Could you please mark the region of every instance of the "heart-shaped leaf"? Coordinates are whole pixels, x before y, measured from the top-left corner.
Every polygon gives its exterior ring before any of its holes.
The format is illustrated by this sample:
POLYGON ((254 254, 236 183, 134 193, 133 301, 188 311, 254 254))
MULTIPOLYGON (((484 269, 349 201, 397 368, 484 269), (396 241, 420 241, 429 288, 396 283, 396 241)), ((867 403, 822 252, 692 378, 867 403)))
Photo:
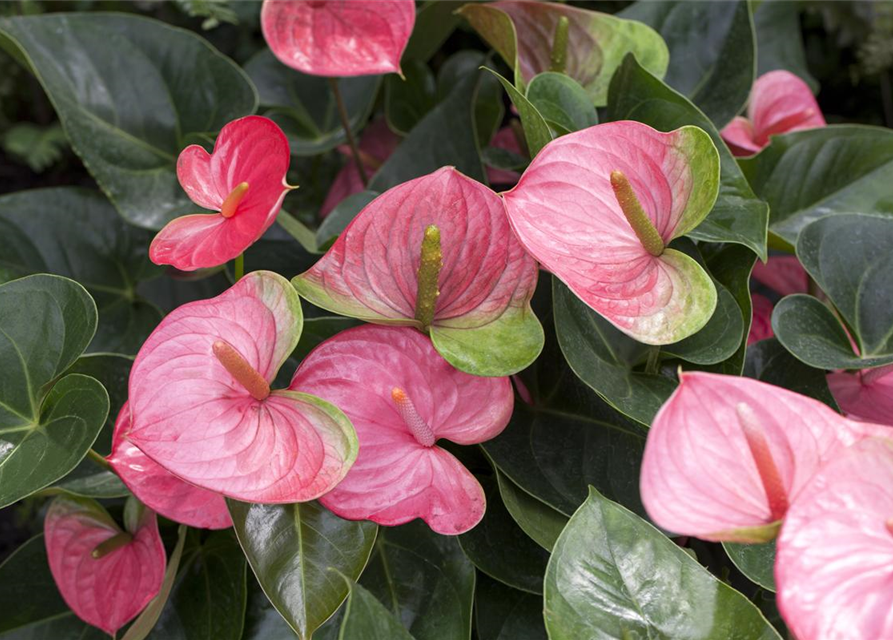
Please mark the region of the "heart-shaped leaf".
POLYGON ((147 249, 151 237, 149 233, 126 224, 106 199, 97 192, 71 187, 19 191, 0 198, 0 253, 3 257, 0 278, 7 280, 24 275, 45 272, 72 278, 83 284, 95 299, 99 310, 99 322, 96 334, 88 349, 94 352, 136 353, 144 340, 161 319, 160 310, 136 293, 138 283, 159 276, 162 271, 148 260, 147 249))
POLYGON ((175 173, 176 156, 190 137, 219 130, 226 122, 255 111, 257 98, 254 88, 242 70, 196 34, 132 14, 59 13, 0 19, 0 35, 5 36, 43 86, 54 106, 72 146, 113 204, 127 220, 142 227, 158 229, 177 215, 194 212, 194 207, 180 188, 175 173), (182 74, 183 69, 202 69, 200 74, 182 74))
POLYGON ((705 2, 693 3, 682 1, 660 2, 639 1, 619 13, 621 17, 641 21, 657 30, 665 41, 670 53, 670 62, 666 72, 665 82, 697 104, 717 126, 722 127, 739 112, 747 100, 756 69, 756 46, 751 6, 749 0, 739 0, 732 2, 705 2))
POLYGON ((569 519, 566 516, 517 486, 496 468, 497 479, 500 494, 503 503, 514 520, 528 536, 549 552, 553 549, 554 544, 569 519))
POLYGON ((475 593, 475 615, 476 629, 480 640, 548 640, 542 615, 543 603, 542 597, 512 588, 498 581, 490 579, 485 575, 479 575, 475 593))
POLYGON ((281 505, 248 504, 230 500, 229 505, 237 536, 250 565, 268 598, 302 640, 306 640, 337 610, 348 594, 348 585, 332 574, 334 569, 354 580, 358 579, 371 554, 378 526, 369 522, 350 522, 337 517, 316 503, 281 505))
POLYGON ((662 77, 667 68, 668 54, 666 46, 658 34, 642 23, 562 4, 518 2, 511 0, 483 4, 474 3, 465 5, 460 12, 489 44, 498 51, 508 65, 515 70, 518 85, 529 83, 536 75, 551 70, 554 47, 565 50, 555 52, 565 58, 563 71, 585 88, 593 104, 603 106, 606 102, 608 87, 612 74, 627 53, 633 52, 648 70, 662 77), (563 46, 560 38, 556 38, 556 28, 563 17, 567 23, 563 46))
POLYGON ((87 376, 74 373, 60 378, 46 394, 43 388, 66 370, 92 340, 97 320, 95 304, 82 286, 66 278, 35 274, 0 286, 0 387, 4 390, 0 408, 0 507, 6 506, 62 478, 79 463, 95 440, 105 422, 109 406, 108 395, 99 382, 87 376))
POLYGON ((349 579, 339 576, 345 581, 349 588, 349 594, 341 627, 339 637, 355 640, 377 640, 385 638, 396 640, 413 640, 413 637, 400 622, 398 618, 386 608, 383 604, 364 588, 349 579))
POLYGON ((547 569, 545 585, 545 610, 546 626, 551 640, 577 640, 581 638, 609 637, 613 638, 636 637, 697 638, 705 640, 726 640, 730 638, 747 638, 751 640, 781 640, 777 633, 754 605, 743 596, 713 576, 693 558, 653 527, 621 506, 608 500, 592 488, 589 498, 574 515, 557 542, 547 569))
POLYGON ((800 14, 803 9, 798 3, 774 0, 760 3, 754 11, 754 21, 758 46, 757 51, 758 62, 757 71, 758 76, 777 69, 784 69, 795 74, 806 82, 814 90, 818 90, 818 83, 808 70, 803 39, 800 29, 800 14))

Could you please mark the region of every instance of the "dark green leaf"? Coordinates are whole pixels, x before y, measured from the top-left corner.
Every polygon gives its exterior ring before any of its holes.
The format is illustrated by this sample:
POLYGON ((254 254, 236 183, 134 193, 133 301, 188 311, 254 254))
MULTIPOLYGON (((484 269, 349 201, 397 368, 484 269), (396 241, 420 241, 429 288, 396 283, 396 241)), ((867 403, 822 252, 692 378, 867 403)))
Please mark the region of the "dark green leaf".
POLYGON ((579 640, 583 638, 659 638, 713 640, 781 640, 779 636, 753 604, 712 575, 694 559, 652 526, 624 508, 606 499, 593 489, 587 501, 574 515, 557 542, 547 570, 545 585, 545 618, 550 640, 579 640))
POLYGON ((485 69, 496 77, 502 85, 519 113, 526 140, 526 145, 532 159, 540 150, 553 139, 553 134, 546 120, 536 107, 509 81, 491 69, 485 69))
POLYGON ((745 323, 740 308, 733 295, 721 284, 715 283, 718 295, 717 306, 708 323, 697 333, 679 342, 662 347, 662 352, 698 365, 712 365, 717 364, 731 357, 740 347, 744 338, 745 323))
POLYGON ((454 13, 465 2, 453 0, 430 0, 419 8, 410 39, 403 54, 402 61, 417 60, 426 62, 439 50, 441 46, 459 24, 460 18, 454 13))
POLYGON ((58 380, 44 397, 43 387, 65 371, 80 354, 93 337, 97 319, 95 304, 83 287, 63 277, 36 274, 0 286, 0 389, 4 390, 0 403, 0 507, 6 506, 62 478, 79 463, 95 440, 105 422, 109 408, 108 394, 97 380, 80 374, 67 375, 58 380))
POLYGON ((78 373, 97 379, 104 387, 108 393, 110 409, 105 426, 92 447, 104 455, 110 454, 113 428, 120 409, 127 400, 130 369, 134 358, 115 354, 89 354, 81 357, 68 369, 68 373, 78 373))
POLYGON ((756 44, 749 0, 700 2, 674 1, 654 2, 640 1, 620 12, 619 16, 644 22, 657 30, 665 41, 670 51, 670 63, 664 80, 670 86, 687 96, 720 128, 726 125, 742 108, 747 100, 756 72, 756 44))
POLYGON ((713 242, 732 242, 747 246, 763 259, 767 256, 766 239, 769 210, 767 204, 758 200, 712 122, 696 107, 684 97, 644 70, 633 58, 628 56, 613 78, 609 94, 608 120, 630 119, 642 122, 662 131, 670 131, 685 125, 695 125, 706 131, 711 137, 719 152, 721 163, 720 193, 711 213, 689 236, 698 240, 713 242))
POLYGON ((78 188, 61 187, 18 192, 0 198, 0 270, 5 271, 5 279, 44 272, 69 277, 84 285, 96 301, 99 312, 99 325, 88 351, 135 354, 162 317, 160 310, 137 294, 135 288, 138 283, 161 275, 162 269, 149 262, 148 248, 152 233, 128 225, 100 193, 78 188))
POLYGON ((553 129, 557 129, 562 133, 569 133, 590 127, 598 123, 598 117, 590 98, 582 86, 568 76, 561 73, 548 72, 537 75, 528 85, 526 97, 553 129))
POLYGON ((818 88, 818 83, 811 75, 808 70, 799 16, 802 4, 791 0, 764 0, 755 4, 754 19, 756 33, 758 65, 757 76, 779 69, 790 71, 805 81, 815 92, 818 88))
POLYGON ((774 575, 774 568, 776 552, 775 540, 767 543, 759 544, 752 544, 722 543, 729 557, 738 569, 749 579, 760 586, 774 593, 776 589, 774 575))
POLYGON ((216 132, 227 122, 255 111, 257 96, 244 71, 194 33, 140 16, 91 12, 15 17, 0 20, 0 36, 23 57, 47 93, 74 148, 107 196, 126 219, 140 226, 157 229, 176 216, 197 211, 176 180, 175 163, 181 149, 197 139, 196 135, 216 132))
MULTIPOLYGON (((43 490, 41 495, 54 495, 63 493, 79 497, 99 499, 119 498, 129 496, 130 492, 116 474, 110 471, 101 471, 79 477, 72 477, 77 472, 72 472, 65 480, 43 490)), ((99 468, 90 461, 84 461, 85 468, 95 471, 99 468)))
POLYGON ((542 597, 512 588, 500 582, 493 580, 482 574, 478 579, 478 583, 475 593, 475 621, 479 640, 548 640, 542 615, 543 605, 542 597))
POLYGON ((341 638, 353 640, 413 640, 413 638, 396 617, 384 605, 365 589, 351 580, 343 576, 337 576, 345 582, 349 589, 349 594, 340 633, 341 638))
MULTIPOLYGON (((265 595, 253 574, 249 572, 247 576, 248 588, 247 608, 244 627, 243 640, 294 640, 298 637, 265 595)), ((324 635, 323 631, 338 617, 337 613, 312 637, 317 640, 324 635)), ((337 630, 333 637, 337 638, 337 630)))
MULTIPOLYGON (((505 112, 500 84, 496 78, 482 73, 474 105, 474 119, 478 143, 481 147, 487 145, 502 123, 505 112)), ((437 80, 438 101, 442 100, 459 84, 470 75, 477 74, 481 66, 489 63, 490 57, 477 50, 463 49, 450 56, 439 69, 437 80)), ((435 0, 439 5, 443 0, 435 0)))
POLYGON ((380 194, 374 191, 365 190, 351 195, 340 202, 323 221, 317 230, 315 240, 320 250, 326 250, 335 240, 362 209, 380 194))
POLYGON ((369 522, 350 522, 337 517, 315 502, 286 505, 249 504, 228 500, 237 536, 250 565, 268 598, 302 640, 307 640, 338 608, 347 596, 347 586, 333 569, 354 579, 358 578, 369 559, 378 526, 369 522))
POLYGON ((828 387, 825 371, 808 366, 794 357, 775 339, 761 341, 748 347, 744 375, 777 386, 814 398, 837 410, 837 405, 828 387))
POLYGON ((434 76, 427 64, 420 60, 409 60, 402 64, 403 78, 393 73, 385 78, 385 112, 389 128, 402 135, 408 134, 415 126, 436 104, 436 85, 434 76))
POLYGON ((515 521, 527 535, 545 549, 551 552, 555 542, 568 521, 568 517, 522 489, 516 485, 497 469, 496 473, 500 495, 505 506, 509 513, 515 521))

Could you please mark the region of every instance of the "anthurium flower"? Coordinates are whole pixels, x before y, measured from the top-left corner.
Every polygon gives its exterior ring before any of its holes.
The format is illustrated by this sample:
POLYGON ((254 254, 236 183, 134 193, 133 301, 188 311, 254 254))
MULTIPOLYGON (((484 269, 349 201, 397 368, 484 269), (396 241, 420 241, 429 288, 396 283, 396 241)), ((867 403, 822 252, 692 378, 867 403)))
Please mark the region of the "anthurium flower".
POLYGON ((165 550, 158 531, 155 513, 132 498, 128 500, 124 511, 125 530, 121 529, 101 505, 92 500, 65 496, 54 499, 48 510, 44 524, 46 550, 52 575, 64 600, 79 618, 111 635, 136 616, 161 589, 166 565, 165 550))
POLYGON ((265 0, 261 12, 261 24, 264 36, 272 51, 281 62, 304 73, 332 77, 358 76, 400 72, 400 60, 415 23, 415 4, 413 0, 338 0, 322 1, 300 0, 265 0))
POLYGON ((786 256, 770 256, 766 263, 758 261, 754 266, 752 273, 752 278, 781 295, 789 295, 797 293, 807 293, 809 276, 796 256, 788 255, 786 256))
POLYGON ((142 503, 169 519, 195 527, 213 529, 222 529, 232 526, 232 521, 224 498, 220 495, 190 484, 171 474, 127 440, 124 434, 130 429, 131 417, 129 405, 125 403, 121 409, 115 423, 111 453, 107 460, 115 472, 142 503))
POLYGON ((755 294, 752 294, 752 322, 747 341, 748 345, 752 344, 761 340, 772 338, 774 334, 771 324, 771 317, 774 306, 771 300, 760 294, 755 294))
POLYGON ((789 629, 798 640, 859 640, 893 638, 893 517, 893 444, 885 438, 869 438, 841 451, 815 475, 792 504, 778 539, 775 570, 779 609, 789 629))
POLYGON ((758 542, 772 539, 790 504, 823 463, 864 436, 883 432, 887 428, 850 421, 816 400, 752 379, 696 372, 680 374, 680 385, 656 415, 648 435, 642 465, 640 487, 643 503, 653 522, 672 532, 716 541, 758 542))
POLYGON ((216 298, 188 303, 171 312, 148 338, 136 358, 130 374, 129 396, 132 424, 124 436, 165 469, 192 484, 242 501, 262 503, 290 503, 314 499, 332 488, 344 476, 358 454, 356 437, 348 419, 335 407, 315 397, 292 390, 270 391, 270 383, 297 343, 302 329, 302 315, 298 296, 286 280, 273 272, 252 272, 216 298))
POLYGON ((663 134, 641 123, 624 121, 598 125, 558 138, 544 147, 525 171, 517 186, 503 195, 511 225, 524 247, 547 269, 569 286, 575 295, 626 334, 649 345, 676 342, 700 330, 714 313, 717 293, 711 279, 693 258, 667 247, 670 241, 694 229, 710 212, 719 190, 719 155, 709 136, 699 128, 688 126, 663 134))
POLYGON ((285 181, 290 157, 287 139, 279 127, 269 119, 258 116, 248 116, 231 122, 222 128, 216 140, 213 153, 209 154, 200 145, 191 145, 181 152, 176 166, 179 182, 194 203, 218 213, 188 215, 174 219, 157 234, 150 247, 150 259, 157 264, 168 264, 185 272, 218 266, 237 257, 256 241, 274 222, 287 192, 291 188, 285 181))
POLYGON ((473 475, 452 455, 435 443, 442 438, 466 446, 496 437, 508 423, 514 405, 510 378, 479 377, 460 372, 443 359, 422 334, 409 328, 370 326, 366 325, 345 331, 319 345, 300 365, 289 388, 309 391, 342 407, 355 426, 360 442, 360 453, 355 465, 339 485, 319 499, 325 506, 344 519, 367 519, 390 527, 421 517, 434 531, 447 535, 460 534, 477 525, 485 511, 485 493, 473 475))
POLYGON ((662 79, 667 69, 669 54, 666 44, 658 33, 643 23, 557 3, 503 0, 498 2, 482 3, 473 2, 463 6, 459 11, 473 27, 503 58, 517 73, 525 84, 538 74, 552 70, 566 73, 585 88, 596 106, 606 105, 608 87, 614 72, 628 53, 634 53, 641 66, 662 79))
POLYGON ((788 71, 778 70, 768 72, 757 79, 752 87, 746 117, 737 117, 721 131, 721 135, 735 156, 748 156, 757 152, 768 144, 770 136, 798 130, 824 127, 826 123, 819 107, 808 85, 801 79, 788 71))
POLYGON ((329 250, 311 269, 292 280, 299 293, 313 304, 337 313, 375 323, 413 326, 430 335, 437 351, 458 369, 479 375, 507 375, 522 369, 535 359, 543 345, 543 331, 529 304, 536 284, 537 266, 511 233, 500 198, 491 190, 448 166, 435 172, 390 189, 366 206, 354 219, 329 250))
POLYGON ((836 372, 828 374, 827 378, 829 387, 841 410, 850 418, 881 424, 893 426, 893 364, 882 367, 864 370, 856 373, 836 372))

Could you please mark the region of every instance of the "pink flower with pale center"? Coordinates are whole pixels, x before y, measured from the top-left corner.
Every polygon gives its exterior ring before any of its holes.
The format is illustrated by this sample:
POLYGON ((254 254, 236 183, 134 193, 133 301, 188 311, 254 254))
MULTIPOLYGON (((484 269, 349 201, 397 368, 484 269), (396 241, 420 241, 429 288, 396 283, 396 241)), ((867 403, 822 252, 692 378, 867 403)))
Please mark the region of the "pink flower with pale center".
POLYGON ((261 12, 261 24, 265 40, 276 57, 284 64, 307 74, 332 77, 358 76, 400 72, 400 60, 410 37, 415 21, 415 3, 411 0, 265 0, 261 12))
POLYGON ((297 344, 303 325, 300 301, 287 280, 272 272, 257 271, 249 274, 216 298, 188 303, 171 312, 147 339, 137 356, 130 374, 129 395, 132 423, 124 436, 158 464, 193 485, 249 503, 291 503, 314 499, 333 488, 346 474, 357 454, 356 436, 348 420, 337 408, 313 396, 291 390, 270 390, 270 384, 297 344))
POLYGON ((821 466, 847 446, 870 434, 886 433, 886 428, 847 420, 819 401, 753 379, 696 372, 681 374, 679 386, 657 414, 650 429, 643 458, 640 487, 643 503, 654 523, 674 533, 716 541, 759 542, 772 539, 790 504, 821 466))
POLYGON ((219 213, 187 215, 174 219, 157 234, 149 249, 150 259, 157 264, 169 264, 182 271, 191 271, 218 266, 237 257, 261 237, 274 222, 287 192, 291 188, 285 181, 290 155, 287 139, 279 127, 269 119, 258 116, 248 116, 228 123, 218 135, 212 155, 199 145, 191 145, 181 152, 176 166, 179 182, 194 203, 219 213))
POLYGON ((769 144, 769 137, 798 130, 817 128, 826 126, 825 120, 811 90, 803 80, 788 71, 776 70, 762 75, 755 81, 751 91, 746 117, 737 116, 721 132, 721 136, 735 156, 750 156, 769 144))
POLYGON ((107 459, 112 468, 137 498, 154 511, 171 520, 194 527, 213 529, 224 529, 233 525, 223 496, 195 486, 173 475, 147 456, 123 435, 130 429, 131 417, 129 405, 124 403, 115 422, 111 454, 107 459))
POLYGON ((863 370, 857 373, 837 372, 828 374, 827 379, 829 387, 840 408, 849 418, 893 426, 893 364, 872 369, 863 370))
POLYGON ((885 438, 867 438, 839 452, 802 489, 789 509, 777 543, 775 571, 779 609, 789 629, 798 640, 860 640, 893 638, 893 480, 893 443, 885 438))
POLYGON ((343 332, 321 344, 303 361, 289 387, 309 391, 341 407, 355 426, 360 443, 360 456, 344 480, 319 501, 343 519, 367 519, 390 527, 421 517, 434 531, 447 535, 461 534, 475 526, 482 518, 486 507, 483 489, 469 471, 452 455, 435 443, 442 438, 463 445, 481 443, 498 435, 508 423, 513 407, 512 387, 508 377, 477 377, 458 371, 445 361, 422 334, 410 328, 363 326, 343 332))
POLYGON ((125 509, 126 530, 122 530, 103 508, 93 500, 64 496, 55 499, 48 510, 44 524, 45 542, 51 572, 65 602, 79 618, 111 635, 136 616, 161 589, 166 565, 165 550, 158 531, 155 513, 130 498, 125 509))

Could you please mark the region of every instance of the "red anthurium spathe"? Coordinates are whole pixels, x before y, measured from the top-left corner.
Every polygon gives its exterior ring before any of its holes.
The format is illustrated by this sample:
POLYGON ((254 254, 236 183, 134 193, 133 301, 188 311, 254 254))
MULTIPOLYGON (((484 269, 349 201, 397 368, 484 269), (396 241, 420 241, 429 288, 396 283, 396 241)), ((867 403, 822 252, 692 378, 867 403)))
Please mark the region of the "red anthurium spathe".
POLYGON ((867 438, 842 451, 815 475, 792 504, 778 539, 775 570, 779 609, 792 634, 799 640, 861 640, 893 638, 893 473, 893 443, 884 438, 867 438))
POLYGON ((113 469, 138 499, 159 514, 177 522, 200 528, 221 529, 232 526, 232 521, 224 498, 220 495, 190 484, 171 474, 127 440, 124 434, 129 431, 131 420, 129 404, 125 403, 120 412, 115 424, 111 454, 107 459, 113 469))
POLYGON ((120 527, 99 504, 92 500, 65 496, 55 499, 48 510, 44 525, 46 547, 51 572, 64 600, 79 618, 111 635, 136 616, 161 589, 166 566, 165 550, 158 531, 155 513, 144 507, 135 499, 129 499, 125 508, 125 531, 120 527))
POLYGON ((150 247, 150 259, 157 264, 169 264, 185 272, 218 266, 237 257, 256 241, 274 222, 287 192, 291 187, 285 182, 290 156, 288 142, 280 128, 268 118, 248 115, 225 125, 216 139, 213 153, 209 154, 200 145, 191 145, 181 152, 177 165, 178 180, 193 202, 219 213, 187 215, 174 219, 157 234, 150 247))
POLYGON ((793 499, 827 459, 867 434, 883 433, 886 428, 850 421, 816 400, 752 379, 696 372, 681 374, 679 387, 659 411, 650 429, 643 458, 640 486, 643 503, 653 522, 672 532, 717 541, 757 542, 772 538, 793 499))
POLYGON ((827 378, 829 387, 840 408, 849 418, 893 426, 893 364, 878 368, 865 370, 853 374, 844 372, 829 373, 827 378))
POLYGON ((132 423, 125 437, 164 468, 192 484, 243 501, 263 503, 289 503, 312 500, 332 488, 346 474, 357 454, 356 436, 347 418, 335 407, 315 397, 290 390, 270 391, 270 383, 297 343, 302 329, 302 315, 298 295, 285 279, 271 272, 252 272, 218 297, 186 304, 171 312, 148 338, 136 358, 130 374, 129 395, 132 423))
POLYGON ((649 345, 674 343, 698 331, 710 318, 716 306, 716 290, 708 274, 690 257, 665 245, 695 228, 710 212, 719 190, 719 155, 707 133, 691 125, 665 134, 640 123, 625 121, 599 125, 555 139, 540 151, 515 188, 503 195, 511 224, 522 244, 541 264, 568 285, 575 295, 626 334, 649 345))
POLYGON ((319 500, 337 515, 350 519, 368 519, 383 525, 398 525, 420 517, 437 533, 450 535, 465 532, 480 522, 486 508, 484 490, 472 475, 455 457, 435 444, 439 438, 466 445, 483 442, 497 436, 507 424, 514 404, 510 378, 476 377, 456 370, 437 353, 427 338, 411 328, 364 326, 345 331, 321 344, 302 362, 290 386, 308 391, 342 407, 355 426, 360 442, 360 453, 355 465, 339 485, 319 500))
POLYGON ((757 152, 768 144, 770 136, 798 130, 824 127, 826 123, 819 107, 808 85, 801 79, 788 71, 776 70, 760 76, 753 85, 747 110, 747 117, 737 117, 721 131, 721 135, 735 156, 748 156, 757 152))
POLYGON ((774 306, 771 300, 760 294, 755 294, 752 294, 752 322, 747 341, 748 345, 752 344, 761 340, 772 338, 774 334, 771 324, 771 317, 774 306))
POLYGON ((414 326, 430 335, 439 353, 458 369, 479 375, 505 376, 524 368, 541 352, 544 332, 529 306, 537 278, 537 266, 511 232, 500 198, 489 188, 447 167, 390 189, 363 208, 320 261, 292 281, 299 293, 313 304, 337 313, 375 323, 414 326))
POLYGON ((415 23, 415 2, 411 0, 265 0, 261 12, 261 23, 264 36, 272 51, 281 62, 304 73, 332 77, 358 76, 400 72, 400 60, 415 23))

